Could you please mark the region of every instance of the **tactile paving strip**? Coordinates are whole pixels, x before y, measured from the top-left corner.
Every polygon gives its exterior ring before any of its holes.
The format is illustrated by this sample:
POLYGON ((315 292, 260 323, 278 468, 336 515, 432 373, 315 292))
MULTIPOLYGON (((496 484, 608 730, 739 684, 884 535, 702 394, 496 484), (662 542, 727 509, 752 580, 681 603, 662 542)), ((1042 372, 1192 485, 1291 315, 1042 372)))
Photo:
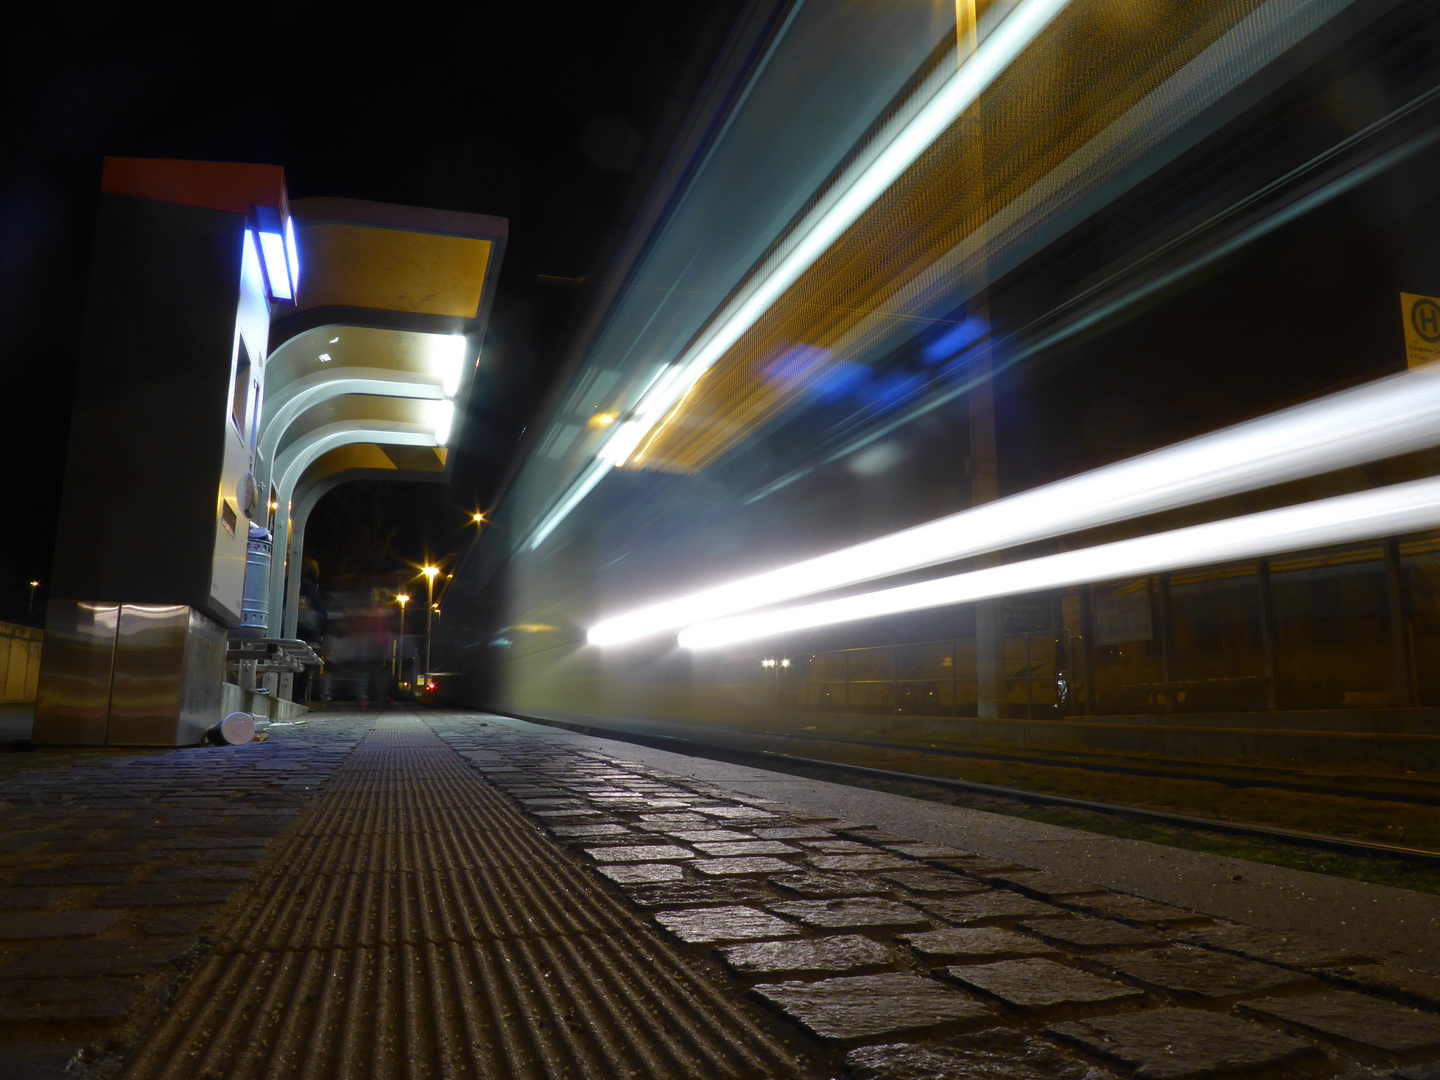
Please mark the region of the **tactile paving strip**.
POLYGON ((227 940, 211 953, 122 1073, 126 1080, 277 1078, 773 1077, 803 1075, 806 1069, 766 1024, 698 972, 647 924, 617 901, 426 727, 412 718, 383 719, 340 768, 234 923, 227 940))

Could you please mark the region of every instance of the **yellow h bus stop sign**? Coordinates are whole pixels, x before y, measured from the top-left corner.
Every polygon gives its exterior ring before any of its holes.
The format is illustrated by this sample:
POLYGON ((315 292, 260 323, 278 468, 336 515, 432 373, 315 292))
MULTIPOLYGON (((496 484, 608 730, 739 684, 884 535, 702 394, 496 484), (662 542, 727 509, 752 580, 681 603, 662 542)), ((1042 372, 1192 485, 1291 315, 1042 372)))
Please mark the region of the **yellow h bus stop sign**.
POLYGON ((1440 360, 1440 298, 1403 293, 1401 297, 1408 368, 1414 368, 1440 360))

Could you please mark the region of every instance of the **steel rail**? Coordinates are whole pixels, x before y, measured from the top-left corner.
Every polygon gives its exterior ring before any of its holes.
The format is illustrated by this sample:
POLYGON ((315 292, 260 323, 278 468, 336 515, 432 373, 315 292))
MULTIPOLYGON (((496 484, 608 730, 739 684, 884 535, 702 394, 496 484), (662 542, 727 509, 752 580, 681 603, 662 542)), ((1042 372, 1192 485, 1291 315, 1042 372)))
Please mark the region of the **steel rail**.
MULTIPOLYGON (((934 757, 947 757, 1032 765, 1098 773, 1213 783, 1236 789, 1259 788, 1373 801, 1404 803, 1425 806, 1440 806, 1440 794, 1432 795, 1388 791, 1381 789, 1353 789, 1331 784, 1308 784, 1303 782, 1254 777, 1216 775, 1175 769, 1085 761, 1067 761, 1042 757, 838 737, 774 732, 772 737, 814 742, 835 742, 843 745, 907 751, 934 757)), ((1242 771, 1258 766, 1225 766, 1242 771)))
POLYGON ((494 710, 497 714, 597 737, 648 745, 661 749, 689 748, 678 752, 691 756, 722 760, 737 758, 761 762, 769 769, 784 763, 807 768, 956 790, 1043 805, 1058 806, 1171 825, 1198 831, 1216 832, 1359 857, 1389 859, 1440 868, 1440 852, 1358 840, 1272 826, 1201 817, 1062 796, 997 785, 843 763, 766 750, 747 750, 680 736, 636 732, 494 710))

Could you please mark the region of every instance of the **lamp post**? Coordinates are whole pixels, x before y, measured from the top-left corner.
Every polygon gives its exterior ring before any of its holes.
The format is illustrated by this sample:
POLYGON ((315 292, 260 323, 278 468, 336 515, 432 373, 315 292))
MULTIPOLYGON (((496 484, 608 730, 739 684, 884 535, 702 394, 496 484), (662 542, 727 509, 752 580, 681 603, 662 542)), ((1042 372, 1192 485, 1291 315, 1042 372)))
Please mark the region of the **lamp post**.
POLYGON ((410 596, 406 594, 397 594, 395 598, 400 606, 400 626, 399 645, 395 677, 399 683, 403 677, 403 652, 405 632, 405 605, 410 600, 410 596))
POLYGON ((29 595, 29 602, 27 611, 29 615, 33 615, 34 602, 36 591, 40 584, 38 579, 29 581, 30 594, 29 595))
POLYGON ((425 575, 427 582, 427 610, 426 633, 425 669, 425 683, 428 687, 430 672, 430 658, 431 630, 434 611, 433 590, 434 580, 439 571, 438 567, 431 565, 425 565, 420 572, 425 575))
POLYGON ((788 669, 792 661, 788 658, 778 659, 771 657, 761 660, 762 668, 771 669, 773 674, 773 684, 776 709, 780 707, 780 691, 779 686, 780 672, 782 668, 788 669))

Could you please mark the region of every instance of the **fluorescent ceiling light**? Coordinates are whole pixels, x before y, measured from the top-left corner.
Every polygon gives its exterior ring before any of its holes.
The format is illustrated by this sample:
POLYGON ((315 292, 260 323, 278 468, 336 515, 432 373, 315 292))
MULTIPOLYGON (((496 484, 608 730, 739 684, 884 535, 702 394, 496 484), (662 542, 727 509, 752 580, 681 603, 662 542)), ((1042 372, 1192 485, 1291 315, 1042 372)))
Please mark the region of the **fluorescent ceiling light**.
POLYGON ((433 415, 434 436, 437 446, 447 446, 450 437, 454 414, 454 404, 447 400, 435 403, 433 415))
POLYGON ((726 618, 689 627, 678 636, 681 646, 694 649, 710 648, 835 624, 991 598, 1127 577, 1416 531, 1440 525, 1440 477, 1274 510, 854 596, 768 612, 726 618))
POLYGON ((259 235, 260 245, 271 293, 277 299, 293 299, 293 291, 291 286, 284 242, 280 234, 275 232, 260 231, 259 235))
POLYGON ((446 397, 453 397, 458 391, 462 375, 467 343, 466 337, 462 334, 455 334, 436 338, 435 346, 437 365, 441 374, 443 390, 446 397))
POLYGON ((292 218, 287 215, 285 223, 285 246, 287 258, 287 266, 289 271, 291 284, 294 289, 298 290, 299 266, 298 255, 292 218))
POLYGON ((248 277, 254 281, 259 289, 263 291, 263 275, 254 230, 247 228, 245 232, 242 259, 242 276, 248 277))
POLYGON ((1087 473, 834 552, 603 620, 590 630, 589 641, 601 645, 618 644, 669 629, 983 553, 1376 460, 1440 444, 1440 370, 1426 366, 1087 473))
MULTIPOLYGON (((823 203, 795 230, 791 243, 757 274, 752 284, 716 317, 708 334, 654 379, 623 423, 615 425, 597 451, 597 459, 618 467, 626 463, 639 444, 699 380, 875 201, 885 192, 1067 5, 1070 0, 1021 0, 1014 8, 889 142, 831 203, 823 203)), ((598 481, 585 472, 537 528, 529 544, 534 549, 598 481)))

